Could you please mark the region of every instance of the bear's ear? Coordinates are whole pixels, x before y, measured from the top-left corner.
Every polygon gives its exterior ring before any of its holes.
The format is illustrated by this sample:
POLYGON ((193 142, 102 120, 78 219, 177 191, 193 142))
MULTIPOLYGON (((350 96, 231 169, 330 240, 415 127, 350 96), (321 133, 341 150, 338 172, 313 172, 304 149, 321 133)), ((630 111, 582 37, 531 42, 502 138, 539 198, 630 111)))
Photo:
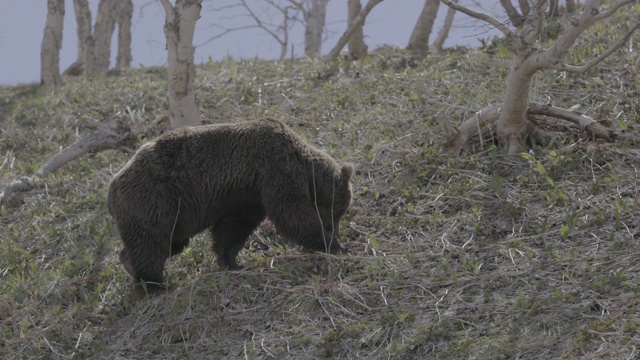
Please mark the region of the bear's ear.
POLYGON ((342 166, 341 170, 342 176, 346 178, 348 180, 350 180, 353 174, 354 170, 354 168, 352 164, 348 163, 344 163, 342 166))

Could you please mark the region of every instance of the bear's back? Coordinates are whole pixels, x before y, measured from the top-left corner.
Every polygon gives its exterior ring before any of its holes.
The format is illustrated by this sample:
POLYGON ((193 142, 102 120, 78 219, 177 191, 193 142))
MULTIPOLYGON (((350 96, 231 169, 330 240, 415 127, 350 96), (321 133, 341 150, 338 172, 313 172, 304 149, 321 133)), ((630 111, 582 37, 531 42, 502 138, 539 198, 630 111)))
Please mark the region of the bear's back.
POLYGON ((217 124, 178 129, 156 140, 157 157, 170 157, 178 164, 185 166, 189 164, 196 166, 220 166, 228 169, 240 167, 255 166, 263 167, 282 162, 289 162, 296 159, 302 159, 327 156, 323 152, 308 144, 290 128, 280 121, 270 118, 266 118, 258 120, 234 123, 217 124), (194 159, 198 161, 195 165, 194 159))
POLYGON ((215 124, 177 129, 144 144, 112 180, 112 185, 125 182, 142 186, 151 182, 156 183, 177 184, 194 188, 200 187, 225 188, 233 184, 244 183, 244 186, 250 187, 277 173, 285 172, 294 177, 307 172, 311 161, 335 163, 331 157, 307 143, 291 129, 278 120, 266 118, 258 120, 236 123, 215 124))

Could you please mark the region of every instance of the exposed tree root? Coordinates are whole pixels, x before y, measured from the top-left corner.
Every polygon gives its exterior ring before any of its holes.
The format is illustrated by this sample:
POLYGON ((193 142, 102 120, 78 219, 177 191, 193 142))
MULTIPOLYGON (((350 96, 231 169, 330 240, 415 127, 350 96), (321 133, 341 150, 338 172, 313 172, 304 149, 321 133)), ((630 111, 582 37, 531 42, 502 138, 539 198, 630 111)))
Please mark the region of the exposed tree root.
POLYGON ((607 120, 601 121, 597 121, 581 113, 553 106, 549 104, 529 103, 527 112, 530 114, 543 115, 568 121, 577 125, 582 129, 586 130, 596 137, 610 141, 620 140, 624 140, 632 142, 636 144, 640 143, 640 139, 636 136, 629 134, 617 132, 612 128, 611 122, 607 120))
MULTIPOLYGON (((542 115, 568 121, 576 125, 581 129, 585 130, 595 137, 610 141, 623 140, 632 142, 636 144, 640 143, 640 138, 634 135, 617 132, 612 128, 609 121, 597 121, 590 117, 579 112, 565 109, 548 104, 543 104, 530 102, 527 110, 527 114, 534 115, 542 115)), ((501 109, 500 105, 493 105, 477 112, 474 116, 466 120, 450 134, 444 145, 445 150, 452 155, 458 156, 467 142, 474 136, 478 135, 481 147, 485 146, 482 134, 482 130, 494 125, 498 119, 501 109)), ((553 137, 553 133, 541 128, 534 123, 530 122, 527 127, 526 133, 530 144, 544 144, 549 142, 549 139, 553 137)))
POLYGON ((23 192, 32 190, 36 185, 36 179, 43 179, 49 174, 54 172, 67 163, 72 161, 89 152, 120 148, 125 149, 132 149, 138 141, 136 136, 126 121, 118 117, 111 117, 105 122, 95 121, 90 123, 87 127, 97 129, 51 157, 30 177, 23 177, 4 185, 0 191, 0 204, 7 200, 11 195, 17 192, 23 192))
POLYGON ((449 135, 449 137, 445 144, 445 148, 447 152, 453 155, 459 155, 463 147, 471 137, 480 134, 480 141, 482 146, 484 142, 481 135, 482 134, 481 129, 489 124, 493 124, 498 118, 501 109, 499 105, 494 105, 479 111, 472 117, 463 122, 461 125, 454 129, 453 133, 449 135))

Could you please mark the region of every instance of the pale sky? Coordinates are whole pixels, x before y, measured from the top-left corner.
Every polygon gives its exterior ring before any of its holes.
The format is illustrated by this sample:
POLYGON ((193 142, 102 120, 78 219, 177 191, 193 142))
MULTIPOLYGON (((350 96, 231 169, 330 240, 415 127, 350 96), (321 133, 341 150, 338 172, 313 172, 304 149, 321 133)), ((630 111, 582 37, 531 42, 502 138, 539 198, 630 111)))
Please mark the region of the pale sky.
MULTIPOLYGON (((0 85, 40 82, 40 49, 47 9, 46 0, 0 0, 0 85)), ((383 44, 404 48, 424 4, 424 0, 385 0, 374 8, 367 19, 364 31, 366 42, 371 50, 383 44)), ((152 0, 133 0, 135 10, 132 27, 132 66, 166 65, 166 54, 163 30, 164 13, 160 4, 152 0)), ((250 29, 231 33, 196 48, 195 63, 205 62, 210 58, 219 60, 227 56, 237 59, 258 57, 268 59, 276 58, 279 54, 279 44, 261 29, 250 29)), ((205 0, 196 32, 194 44, 201 44, 222 30, 213 28, 211 24, 235 27, 247 24, 249 20, 237 16, 237 10, 229 9, 217 10, 213 8, 214 1, 205 0)), ((460 45, 479 46, 478 38, 488 38, 498 33, 489 27, 474 25, 465 15, 457 14, 450 37, 445 46, 460 45)), ((331 0, 328 5, 326 39, 321 49, 324 53, 328 52, 346 28, 346 0, 331 0)), ((76 26, 72 0, 66 0, 63 40, 60 65, 62 71, 75 61, 77 49, 76 26)), ((297 56, 303 51, 303 27, 297 26, 289 32, 297 56)), ((433 32, 437 34, 443 20, 446 6, 442 5, 433 32)), ((89 0, 94 23, 98 0, 89 0)), ((215 6, 219 8, 227 4, 234 3, 234 0, 215 0, 215 6)), ((276 22, 275 13, 261 12, 266 18, 273 17, 276 22)), ((262 0, 249 0, 249 4, 260 4, 262 0)), ((496 8, 487 6, 486 11, 490 12, 496 8)), ((462 5, 473 1, 461 1, 462 5)), ((115 60, 115 50, 111 55, 115 60)))

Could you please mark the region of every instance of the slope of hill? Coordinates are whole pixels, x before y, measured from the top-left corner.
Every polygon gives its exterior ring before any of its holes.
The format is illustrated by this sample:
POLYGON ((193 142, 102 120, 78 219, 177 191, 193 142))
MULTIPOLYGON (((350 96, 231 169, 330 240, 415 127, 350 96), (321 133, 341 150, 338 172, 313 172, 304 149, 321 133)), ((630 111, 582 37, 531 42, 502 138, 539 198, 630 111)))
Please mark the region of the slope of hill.
MULTIPOLYGON (((343 241, 351 252, 348 256, 306 254, 283 245, 264 229, 253 235, 269 245, 265 248, 255 241, 239 255, 246 269, 238 272, 218 271, 206 235, 200 235, 185 253, 168 261, 167 278, 178 289, 151 299, 138 299, 130 291, 130 280, 116 257, 121 245, 104 205, 108 180, 131 156, 122 151, 106 151, 85 156, 39 182, 36 190, 14 196, 0 207, 0 357, 4 359, 35 358, 160 359, 179 358, 253 359, 288 358, 506 359, 511 358, 634 358, 640 345, 640 274, 638 185, 640 154, 635 144, 605 143, 568 124, 551 119, 536 119, 550 129, 559 131, 559 139, 547 148, 535 148, 522 157, 505 157, 488 136, 471 142, 462 157, 446 157, 439 148, 451 127, 486 106, 501 100, 507 66, 506 52, 498 45, 495 51, 459 51, 411 62, 401 51, 383 50, 359 64, 342 59, 332 65, 304 58, 279 62, 230 60, 198 66, 197 99, 205 123, 237 121, 271 115, 283 120, 314 144, 357 166, 354 205, 341 224, 343 241)), ((124 118, 139 129, 149 129, 166 112, 165 70, 158 67, 111 73, 90 81, 70 79, 57 89, 42 90, 34 86, 0 87, 0 184, 31 173, 49 156, 88 132, 84 125, 98 116, 93 107, 124 118)), ((568 108, 579 103, 586 114, 637 135, 640 128, 638 37, 629 48, 582 77, 552 72, 537 75, 531 98, 568 108)), ((604 28, 589 35, 574 60, 588 57, 613 30, 604 28)), ((141 142, 154 134, 140 132, 141 142)))

